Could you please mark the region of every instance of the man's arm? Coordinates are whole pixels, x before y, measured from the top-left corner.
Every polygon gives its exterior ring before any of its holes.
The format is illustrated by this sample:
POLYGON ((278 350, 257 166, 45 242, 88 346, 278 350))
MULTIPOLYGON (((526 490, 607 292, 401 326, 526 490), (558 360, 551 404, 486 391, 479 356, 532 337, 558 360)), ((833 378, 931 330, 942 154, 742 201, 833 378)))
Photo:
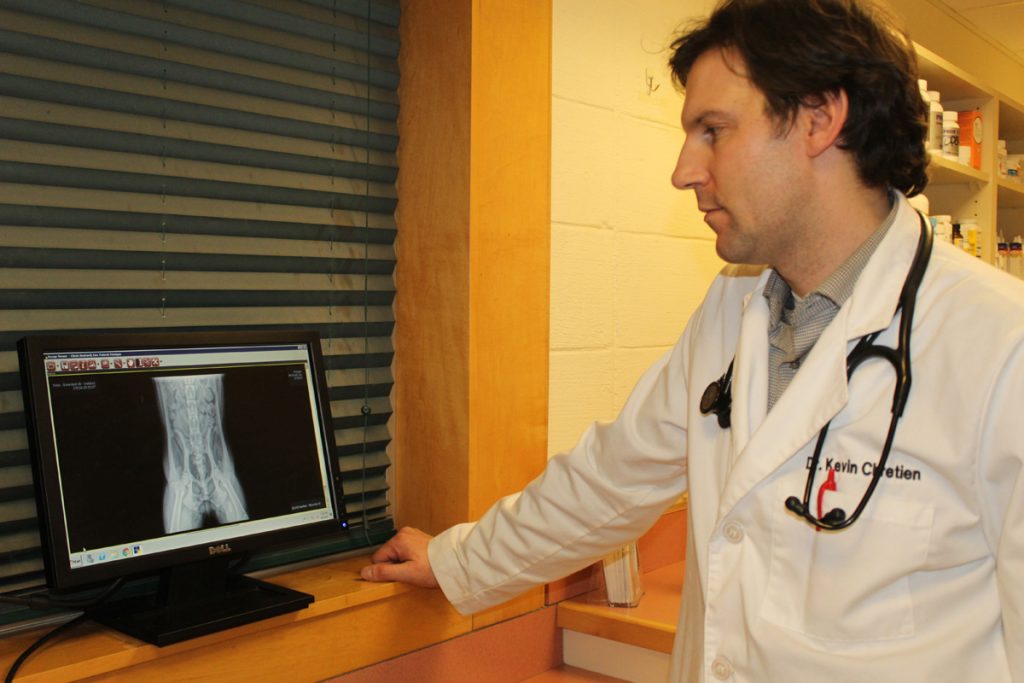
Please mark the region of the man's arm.
POLYGON ((534 586, 565 576, 642 534, 687 487, 685 448, 690 325, 673 349, 656 362, 640 379, 614 423, 592 425, 571 451, 551 458, 542 474, 522 491, 499 499, 477 522, 458 524, 433 537, 413 529, 404 529, 373 555, 373 563, 362 570, 363 579, 375 581, 397 580, 421 586, 439 587, 457 610, 466 615, 500 603, 534 586))

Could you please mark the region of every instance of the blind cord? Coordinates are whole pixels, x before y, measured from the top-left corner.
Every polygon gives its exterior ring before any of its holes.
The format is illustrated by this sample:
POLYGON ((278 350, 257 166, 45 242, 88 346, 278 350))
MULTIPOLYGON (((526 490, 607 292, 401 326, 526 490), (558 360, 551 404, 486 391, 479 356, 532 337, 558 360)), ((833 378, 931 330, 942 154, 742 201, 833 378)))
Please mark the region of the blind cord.
MULTIPOLYGON (((363 428, 361 474, 362 479, 361 492, 361 506, 363 534, 366 543, 370 545, 369 521, 366 500, 366 475, 367 441, 369 429, 369 419, 373 409, 369 403, 370 360, 369 337, 369 321, 369 213, 370 176, 368 172, 365 187, 364 222, 363 296, 364 330, 363 338, 364 348, 364 396, 361 411, 363 418, 363 428)), ((366 2, 366 118, 366 164, 368 169, 370 165, 369 141, 371 133, 370 127, 371 67, 371 32, 372 28, 370 0, 366 2)))

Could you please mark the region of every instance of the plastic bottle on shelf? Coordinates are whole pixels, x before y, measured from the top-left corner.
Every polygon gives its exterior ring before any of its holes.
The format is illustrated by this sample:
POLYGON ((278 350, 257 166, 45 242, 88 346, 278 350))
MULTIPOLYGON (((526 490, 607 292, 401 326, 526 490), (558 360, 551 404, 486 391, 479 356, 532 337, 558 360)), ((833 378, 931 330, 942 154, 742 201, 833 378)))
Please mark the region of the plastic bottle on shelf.
POLYGON ((952 111, 944 111, 943 113, 941 153, 943 157, 953 161, 959 161, 960 137, 960 126, 958 120, 958 112, 952 111))
POLYGON ((1021 169, 1021 163, 1024 158, 1024 155, 1014 154, 1007 154, 1007 175, 1009 179, 1018 182, 1022 182, 1021 169))
POLYGON ((953 230, 952 219, 950 215, 944 215, 940 214, 932 216, 935 223, 934 235, 937 240, 944 241, 951 244, 953 238, 953 230))
POLYGON ((1006 140, 1001 139, 997 141, 997 150, 998 172, 999 177, 1007 178, 1008 160, 1007 161, 1008 154, 1006 144, 1006 140))
POLYGON ((927 149, 941 153, 942 145, 943 109, 940 102, 941 95, 939 91, 928 91, 929 103, 928 140, 927 149))
POLYGON ((963 238, 963 249, 968 253, 977 257, 981 258, 981 241, 976 218, 961 218, 959 222, 960 224, 960 231, 963 238))
POLYGON ((982 166, 982 147, 983 137, 982 112, 976 109, 958 112, 960 162, 979 170, 982 166))
POLYGON ((1009 246, 1002 236, 999 236, 995 266, 1000 270, 1007 271, 1008 267, 1009 246))
POLYGON ((928 93, 928 83, 926 79, 918 79, 919 92, 925 105, 929 110, 926 120, 927 125, 924 136, 925 145, 926 149, 930 149, 931 115, 930 111, 931 99, 928 93))
POLYGON ((1022 273, 1022 258, 1024 258, 1024 253, 1022 253, 1022 246, 1021 237, 1018 235, 1010 245, 1008 261, 1008 272, 1016 277, 1020 278, 1024 277, 1024 273, 1022 273))

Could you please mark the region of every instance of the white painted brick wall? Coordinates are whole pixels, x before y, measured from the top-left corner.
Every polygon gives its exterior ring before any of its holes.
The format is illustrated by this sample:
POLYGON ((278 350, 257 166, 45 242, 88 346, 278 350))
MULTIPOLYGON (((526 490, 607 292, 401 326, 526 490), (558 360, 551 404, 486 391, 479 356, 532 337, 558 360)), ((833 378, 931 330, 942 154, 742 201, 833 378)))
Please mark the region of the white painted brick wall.
POLYGON ((701 220, 692 193, 675 190, 669 180, 683 138, 678 122, 682 99, 673 84, 666 63, 672 36, 690 17, 707 14, 713 0, 553 0, 553 65, 551 347, 549 450, 554 453, 571 447, 591 421, 613 419, 642 371, 673 345, 721 263, 714 253, 713 235, 701 220))

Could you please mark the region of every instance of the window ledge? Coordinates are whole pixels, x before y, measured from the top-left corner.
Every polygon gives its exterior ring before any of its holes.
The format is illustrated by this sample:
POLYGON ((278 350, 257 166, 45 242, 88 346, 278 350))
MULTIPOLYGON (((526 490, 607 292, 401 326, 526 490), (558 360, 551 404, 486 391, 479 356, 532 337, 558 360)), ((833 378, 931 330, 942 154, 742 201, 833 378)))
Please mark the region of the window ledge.
MULTIPOLYGON (((208 677, 223 681, 282 680, 321 680, 471 631, 473 623, 453 610, 440 592, 391 583, 368 583, 359 578, 359 569, 369 561, 366 556, 354 556, 278 574, 271 579, 274 583, 313 594, 316 600, 306 609, 160 648, 92 623, 82 625, 33 654, 19 670, 17 681, 54 683, 98 676, 108 681, 148 674, 167 680, 208 677)), ((0 639, 0 665, 6 670, 19 654, 48 629, 37 629, 0 639)))

